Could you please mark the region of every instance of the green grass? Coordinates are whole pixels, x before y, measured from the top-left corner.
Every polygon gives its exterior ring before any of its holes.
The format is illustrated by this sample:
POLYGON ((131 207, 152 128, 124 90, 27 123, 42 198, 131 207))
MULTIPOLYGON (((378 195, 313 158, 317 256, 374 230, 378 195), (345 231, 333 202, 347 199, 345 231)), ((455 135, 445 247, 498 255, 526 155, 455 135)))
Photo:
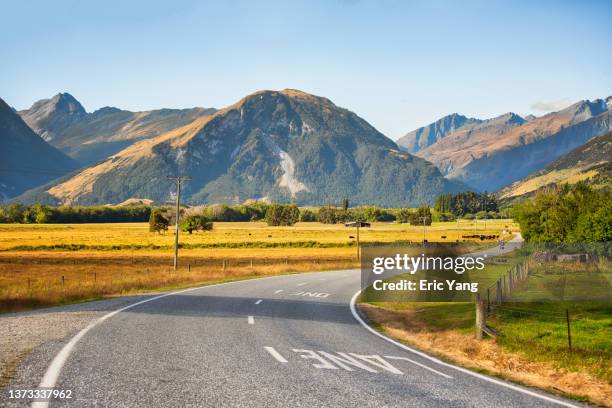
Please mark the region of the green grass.
MULTIPOLYGON (((590 264, 552 263, 532 266, 529 278, 514 291, 511 298, 500 306, 494 306, 486 324, 502 333, 495 341, 509 351, 521 354, 532 361, 548 362, 570 371, 585 372, 605 381, 612 382, 612 294, 611 285, 612 271, 608 262, 590 264), (572 342, 572 352, 569 351, 566 314, 569 310, 572 342)), ((429 331, 454 329, 468 334, 474 330, 475 311, 473 303, 378 302, 369 302, 375 305, 398 311, 407 310, 415 311, 414 318, 429 331)), ((501 264, 487 270, 486 280, 496 281, 495 273, 501 273, 509 267, 501 264)))

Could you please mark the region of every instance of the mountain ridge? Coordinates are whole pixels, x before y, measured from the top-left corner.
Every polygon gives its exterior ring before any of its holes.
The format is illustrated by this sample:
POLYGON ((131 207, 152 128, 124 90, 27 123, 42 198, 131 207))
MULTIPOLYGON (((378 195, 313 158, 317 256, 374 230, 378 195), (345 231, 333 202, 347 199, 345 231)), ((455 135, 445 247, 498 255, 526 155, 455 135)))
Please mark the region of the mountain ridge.
POLYGON ((77 163, 50 145, 34 132, 6 102, 0 98, 0 200, 4 200, 17 195, 28 189, 32 188, 68 173, 78 167, 77 163))
POLYGON ((538 117, 531 117, 527 120, 513 113, 508 113, 472 126, 466 126, 451 132, 435 143, 415 153, 416 155, 434 163, 447 178, 463 182, 480 191, 486 190, 495 191, 542 168, 559 157, 587 141, 612 129, 612 98, 592 100, 582 100, 562 110, 538 117))
POLYGON ((76 99, 68 93, 60 93, 49 99, 45 99, 35 102, 31 108, 19 111, 25 122, 51 144, 84 165, 91 164, 104 159, 137 141, 156 136, 186 124, 201 116, 206 116, 215 112, 214 108, 170 109, 166 108, 134 112, 107 106, 88 113, 76 99))
POLYGON ((545 168, 507 186, 498 192, 498 196, 504 200, 528 197, 549 186, 567 183, 571 184, 582 181, 596 188, 612 188, 612 165, 610 161, 612 157, 612 132, 595 137, 549 164, 545 168))
POLYGON ((25 198, 37 197, 57 202, 76 204, 92 204, 120 202, 132 197, 141 197, 162 201, 167 198, 170 187, 166 175, 187 174, 193 178, 185 188, 185 198, 192 203, 238 203, 253 199, 321 205, 338 201, 343 195, 349 196, 354 204, 376 202, 386 206, 417 205, 431 201, 442 192, 460 190, 459 184, 445 180, 434 166, 424 160, 401 151, 397 145, 356 114, 334 104, 328 99, 293 89, 258 91, 225 108, 156 137, 137 142, 96 165, 85 169, 69 179, 44 190, 26 194, 25 198))

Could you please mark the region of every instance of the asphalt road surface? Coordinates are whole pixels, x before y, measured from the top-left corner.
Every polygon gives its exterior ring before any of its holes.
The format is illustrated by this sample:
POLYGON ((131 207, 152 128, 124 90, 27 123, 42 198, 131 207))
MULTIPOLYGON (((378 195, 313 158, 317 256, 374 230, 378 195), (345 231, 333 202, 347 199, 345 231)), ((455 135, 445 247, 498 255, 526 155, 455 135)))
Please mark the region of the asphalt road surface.
MULTIPOLYGON (((49 366, 40 384, 73 391, 73 401, 51 401, 48 406, 87 407, 436 407, 524 407, 575 406, 575 403, 458 368, 394 343, 368 329, 358 320, 350 303, 360 288, 360 272, 353 270, 280 276, 191 289, 155 297, 108 315, 93 323, 70 340, 49 366)), ((47 406, 39 402, 32 406, 47 406)))

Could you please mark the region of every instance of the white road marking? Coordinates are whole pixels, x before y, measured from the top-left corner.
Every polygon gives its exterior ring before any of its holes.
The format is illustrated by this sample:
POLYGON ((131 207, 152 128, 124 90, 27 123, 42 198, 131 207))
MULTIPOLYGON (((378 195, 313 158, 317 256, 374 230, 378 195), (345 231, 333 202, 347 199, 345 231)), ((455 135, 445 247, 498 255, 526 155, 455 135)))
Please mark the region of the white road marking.
POLYGON ((253 325, 254 323, 254 317, 252 316, 248 316, 248 320, 247 318, 248 324, 253 325))
POLYGON ((320 363, 311 364, 316 368, 323 369, 330 369, 337 370, 338 368, 320 356, 313 350, 297 349, 292 350, 297 353, 301 353, 300 356, 305 359, 314 359, 320 363))
POLYGON ((259 305, 262 301, 262 299, 260 299, 256 301, 255 304, 255 305, 259 305))
POLYGON ((291 296, 299 296, 308 297, 325 298, 329 296, 330 295, 329 293, 321 292, 311 292, 297 291, 299 292, 290 293, 291 296))
POLYGON ((326 281, 328 279, 326 278, 321 278, 318 280, 322 281, 326 281))
POLYGON ((454 378, 450 376, 434 369, 425 365, 408 358, 404 357, 386 356, 384 356, 385 358, 399 360, 404 360, 428 370, 448 379, 454 378))
POLYGON ((320 354, 330 360, 337 365, 344 369, 348 371, 355 371, 351 366, 353 366, 372 373, 377 373, 379 372, 367 366, 360 361, 350 356, 345 353, 337 352, 338 356, 328 353, 324 351, 318 351, 320 354))
POLYGON ((281 289, 277 290, 273 293, 277 294, 283 292, 283 290, 281 289))
POLYGON ((264 349, 270 353, 277 361, 282 363, 286 363, 288 362, 281 354, 276 351, 273 347, 265 346, 264 349))
POLYGON ((404 373, 392 365, 380 356, 378 355, 361 355, 354 353, 349 353, 349 354, 362 360, 367 362, 372 365, 390 372, 396 374, 402 375, 404 373))
POLYGON ((309 282, 303 282, 301 283, 300 283, 296 286, 302 286, 308 283, 309 282))
POLYGON ((357 298, 361 292, 361 290, 355 293, 350 302, 350 309, 353 316, 364 328, 373 334, 407 351, 440 365, 457 370, 485 381, 528 395, 563 406, 571 408, 579 408, 578 406, 565 401, 563 401, 526 389, 471 371, 462 367, 447 363, 408 346, 390 338, 380 333, 368 325, 359 315, 356 309, 355 303, 357 298))

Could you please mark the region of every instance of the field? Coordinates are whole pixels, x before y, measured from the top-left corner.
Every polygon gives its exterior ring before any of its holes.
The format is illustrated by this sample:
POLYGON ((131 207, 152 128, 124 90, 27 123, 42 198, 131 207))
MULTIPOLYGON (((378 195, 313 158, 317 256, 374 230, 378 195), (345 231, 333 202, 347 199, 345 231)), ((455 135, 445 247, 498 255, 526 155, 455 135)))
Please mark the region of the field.
MULTIPOLYGON (((136 293, 275 274, 353 268, 359 266, 356 257, 355 229, 339 225, 327 225, 316 223, 299 223, 291 227, 270 227, 261 222, 227 223, 214 223, 214 231, 180 235, 181 244, 179 269, 175 272, 172 267, 174 234, 170 232, 163 234, 150 233, 146 223, 108 224, 20 224, 0 225, 0 311, 13 311, 80 301, 108 296, 136 293)), ((425 229, 425 238, 430 241, 450 241, 463 240, 462 235, 485 234, 498 234, 505 228, 515 229, 509 220, 488 220, 485 228, 485 221, 437 223, 425 229)), ((391 223, 373 223, 371 228, 361 228, 360 242, 385 242, 418 241, 423 240, 423 228, 391 223)))
POLYGON ((537 265, 532 268, 528 279, 501 306, 494 306, 486 324, 501 333, 499 337, 478 342, 474 336, 474 303, 423 303, 391 302, 362 304, 362 310, 380 329, 397 338, 445 358, 473 368, 579 399, 606 405, 612 404, 612 338, 609 331, 612 326, 612 270, 609 262, 604 261, 591 264, 569 263, 556 263, 537 265), (572 347, 570 352, 568 341, 567 319, 569 313, 572 347))
MULTIPOLYGON (((148 224, 142 223, 111 224, 0 224, 0 251, 15 250, 74 249, 112 250, 117 249, 171 249, 175 240, 172 231, 161 234, 148 233, 148 224)), ((315 246, 326 247, 346 247, 355 245, 355 229, 337 225, 314 223, 300 223, 290 227, 270 227, 262 222, 215 222, 213 231, 191 234, 181 233, 181 245, 187 248, 236 248, 301 247, 315 246)), ((482 220, 445 223, 435 223, 425 229, 426 240, 440 242, 453 242, 457 240, 463 240, 462 236, 476 233, 489 234, 498 233, 507 226, 513 228, 512 222, 508 220, 482 220)), ((421 241, 423 237, 423 227, 391 223, 373 223, 371 228, 360 228, 360 242, 374 242, 421 241)))

